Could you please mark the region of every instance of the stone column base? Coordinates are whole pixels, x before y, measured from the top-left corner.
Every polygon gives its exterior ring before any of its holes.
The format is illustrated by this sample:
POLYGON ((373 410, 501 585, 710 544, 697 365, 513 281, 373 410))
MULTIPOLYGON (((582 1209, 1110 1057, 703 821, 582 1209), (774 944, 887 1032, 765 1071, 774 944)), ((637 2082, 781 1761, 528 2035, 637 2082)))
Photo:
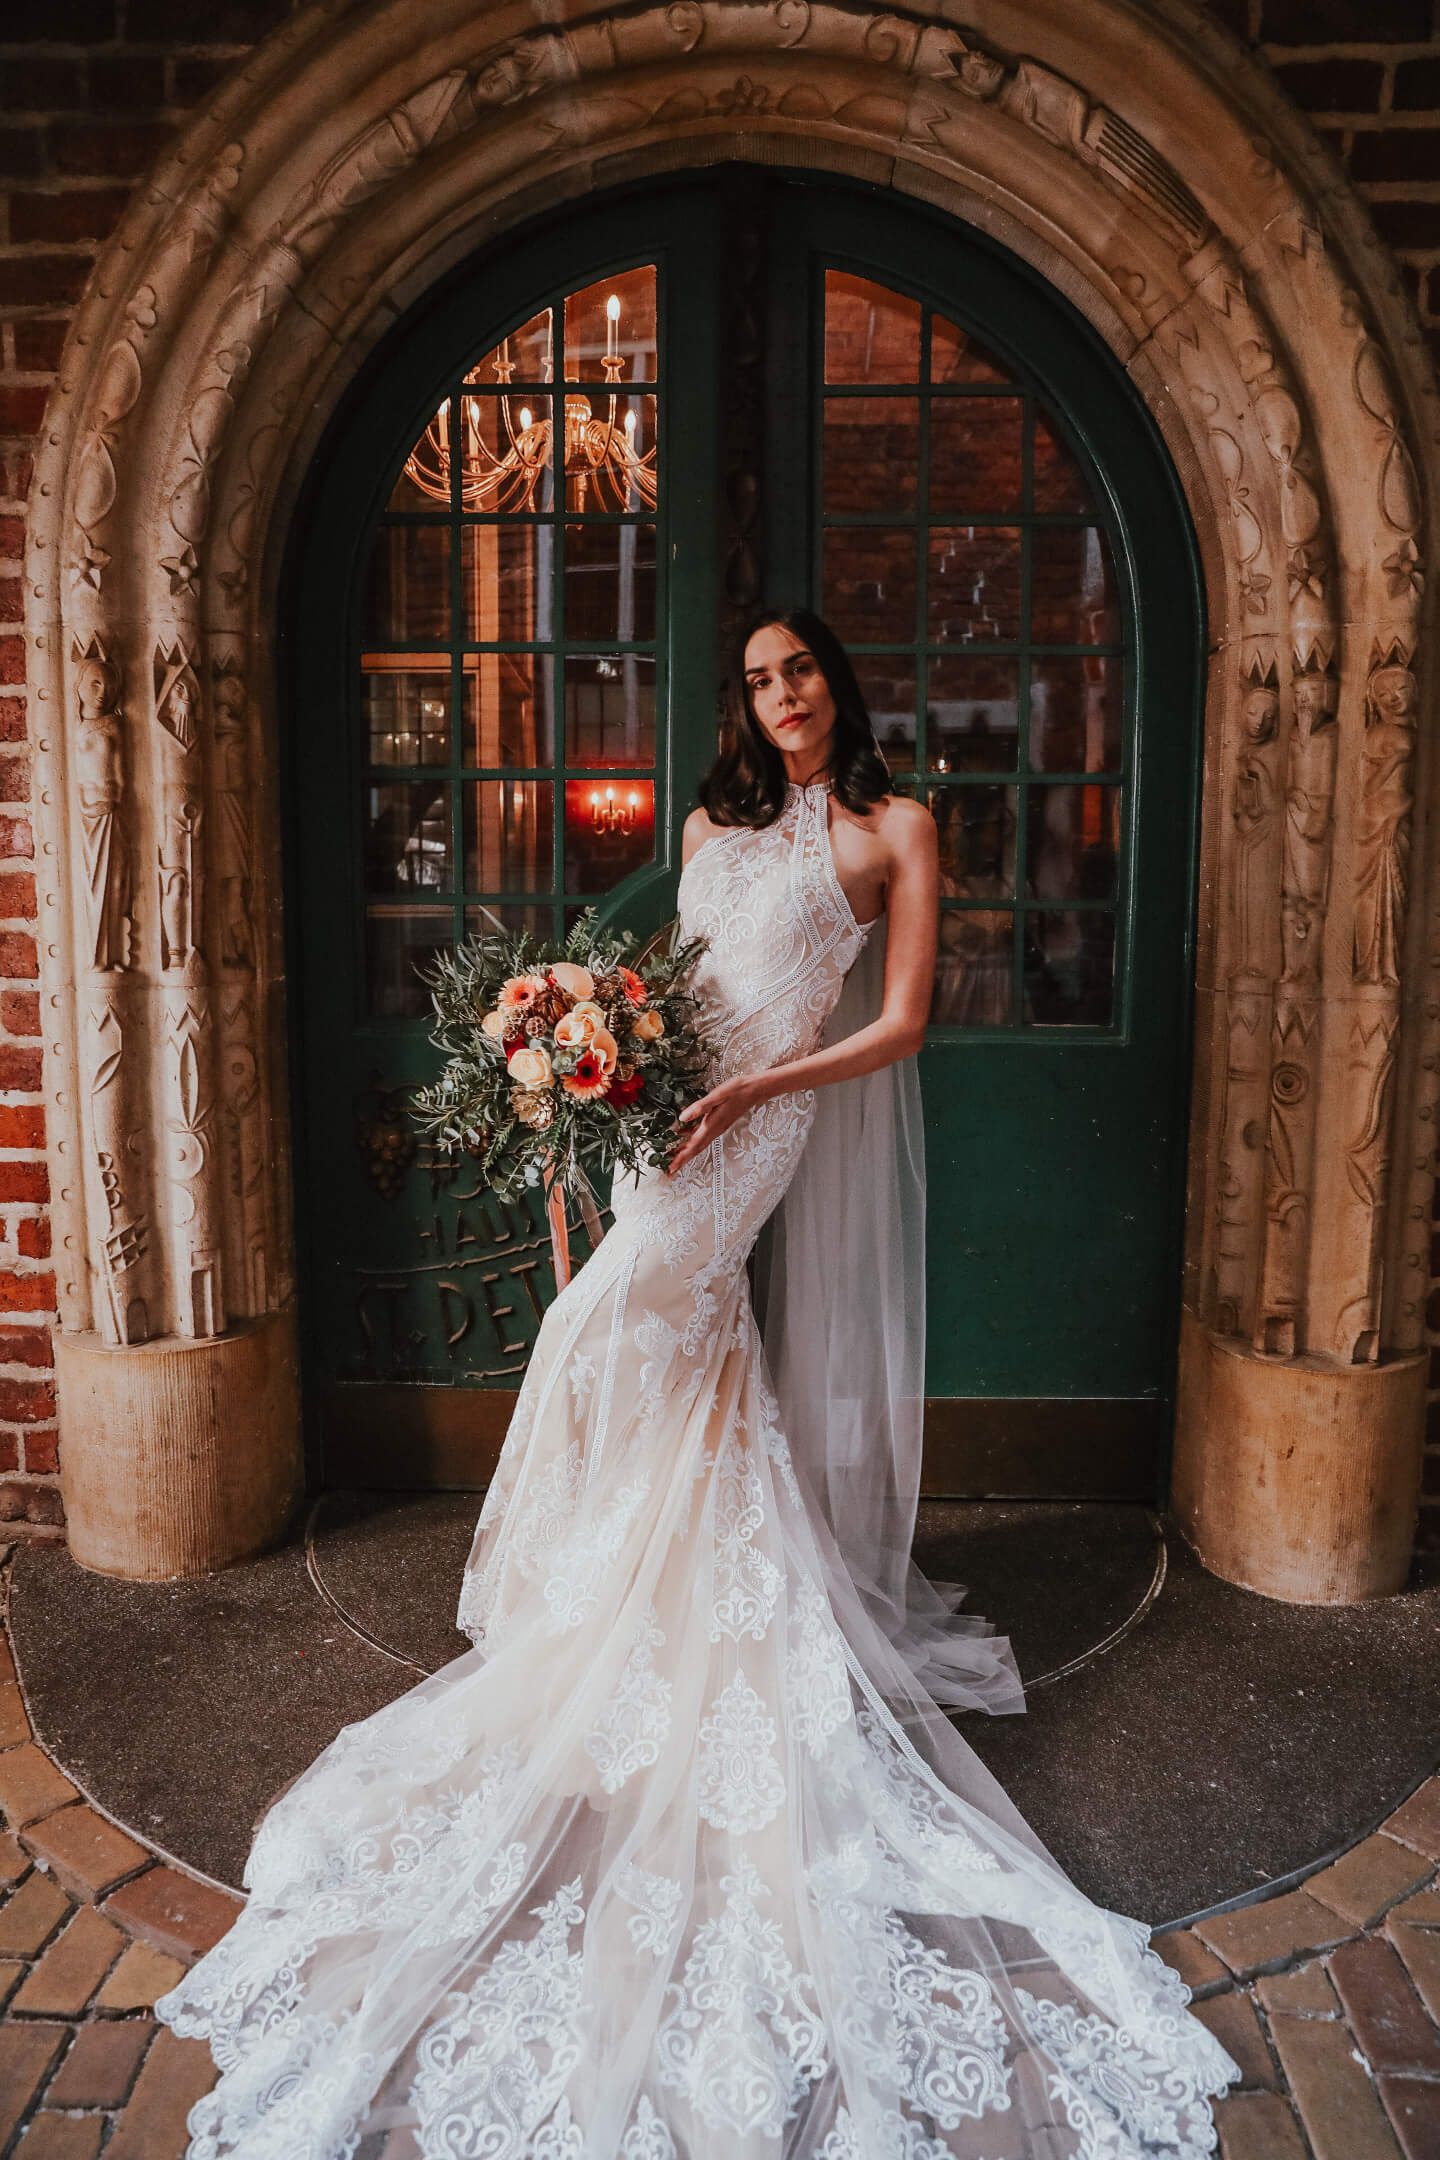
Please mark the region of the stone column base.
POLYGON ((1348 1604, 1399 1591, 1408 1577, 1420 1487, 1428 1356, 1422 1353, 1372 1365, 1339 1365, 1317 1357, 1281 1359, 1258 1354, 1238 1339, 1217 1337, 1186 1313, 1182 1325, 1180 1379, 1170 1505, 1175 1521, 1207 1569, 1228 1581, 1281 1601, 1322 1605, 1348 1604))
POLYGON ((93 1333, 58 1333, 55 1342, 61 1476, 71 1555, 90 1570, 134 1580, 160 1580, 214 1571, 259 1552, 282 1535, 302 1492, 297 1343, 294 1313, 286 1310, 238 1325, 220 1338, 194 1341, 172 1337, 133 1346, 112 1346, 93 1333))

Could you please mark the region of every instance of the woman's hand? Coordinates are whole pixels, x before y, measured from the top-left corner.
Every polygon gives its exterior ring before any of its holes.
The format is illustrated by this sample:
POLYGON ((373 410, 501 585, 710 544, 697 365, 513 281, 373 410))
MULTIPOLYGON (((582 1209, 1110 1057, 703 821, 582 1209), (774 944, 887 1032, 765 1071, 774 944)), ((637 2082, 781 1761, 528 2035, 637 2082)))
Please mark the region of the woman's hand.
POLYGON ((673 1176, 763 1098, 753 1076, 739 1076, 722 1082, 680 1113, 679 1122, 690 1128, 668 1166, 667 1174, 673 1176))

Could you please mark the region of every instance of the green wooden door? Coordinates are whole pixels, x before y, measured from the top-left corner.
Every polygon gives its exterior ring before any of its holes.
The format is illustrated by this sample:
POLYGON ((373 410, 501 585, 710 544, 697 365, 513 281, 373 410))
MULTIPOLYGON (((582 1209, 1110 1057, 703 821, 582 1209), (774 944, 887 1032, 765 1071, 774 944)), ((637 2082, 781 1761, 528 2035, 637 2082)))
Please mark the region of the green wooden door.
POLYGON ((896 782, 929 803, 941 830, 942 914, 932 1026, 922 1062, 929 1179, 927 1487, 935 1491, 1092 1493, 1153 1491, 1168 1439, 1177 1325, 1193 963, 1191 937, 1204 641, 1197 562, 1179 486, 1154 429, 1117 364, 1056 293, 999 248, 875 195, 840 204, 815 189, 782 180, 771 187, 771 280, 804 301, 779 315, 772 373, 791 427, 773 434, 767 477, 773 576, 807 590, 850 647, 896 782))
POLYGON ((962 229, 864 191, 732 168, 564 217, 463 268, 389 337, 326 434, 296 523, 287 590, 289 863, 296 999, 297 1156, 309 1404, 324 1479, 399 1485, 484 1482, 553 1280, 537 1211, 505 1207, 409 1136, 403 1094, 434 1067, 414 961, 479 922, 560 927, 590 900, 643 932, 672 912, 681 826, 713 744, 716 625, 755 585, 822 605, 853 648, 897 782, 926 799, 940 823, 946 894, 931 1041, 923 1061, 931 1184, 931 1490, 1149 1490, 1167 1417, 1177 1313, 1200 629, 1188 532, 1170 469, 1124 376, 1062 302, 1019 264, 962 229))

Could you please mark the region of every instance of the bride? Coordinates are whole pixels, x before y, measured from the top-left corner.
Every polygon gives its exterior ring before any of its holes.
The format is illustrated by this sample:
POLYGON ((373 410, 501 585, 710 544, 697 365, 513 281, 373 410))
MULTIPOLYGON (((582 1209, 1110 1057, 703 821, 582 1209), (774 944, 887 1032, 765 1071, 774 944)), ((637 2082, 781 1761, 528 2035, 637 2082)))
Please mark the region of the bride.
POLYGON ((230 1932, 156 2008, 177 2033, 208 2038, 222 2076, 190 2114, 190 2160, 1122 2160, 1214 2150, 1210 2097, 1239 2075, 1137 1923, 1092 1905, 1060 1871, 940 1708, 1022 1708, 1010 1646, 954 1610, 963 1592, 927 1581, 908 1556, 918 1487, 923 1323, 914 1059, 930 1002, 938 894, 935 827, 922 806, 892 794, 847 655, 821 620, 797 609, 764 613, 741 646, 717 759, 685 830, 680 920, 710 942, 695 979, 718 1068, 670 1163, 617 1186, 612 1231, 546 1314, 477 1529, 458 1614, 475 1647, 334 1742, 266 1814, 247 1865, 248 1904, 230 1932), (746 1263, 770 1217, 760 1268, 764 1348, 746 1263))

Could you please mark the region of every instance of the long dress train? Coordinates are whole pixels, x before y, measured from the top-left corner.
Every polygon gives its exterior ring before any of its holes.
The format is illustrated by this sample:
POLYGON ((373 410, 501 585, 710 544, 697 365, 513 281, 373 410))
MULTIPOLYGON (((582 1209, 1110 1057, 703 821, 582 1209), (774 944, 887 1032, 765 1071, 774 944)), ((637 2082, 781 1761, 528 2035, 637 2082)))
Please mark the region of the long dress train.
MULTIPOLYGON (((613 1231, 546 1314, 478 1526, 458 1615, 476 1647, 334 1741, 265 1816, 245 1871, 250 1900, 231 1931, 156 2008, 177 2033, 208 2037, 222 2075, 191 2113, 190 2160, 953 2160, 1120 2160, 1214 2150, 1210 2097, 1238 2074, 1137 1922, 1097 1908, 1057 1868, 860 1599, 821 1511, 795 1475, 752 1311, 744 1263, 802 1152, 815 1096, 799 1092, 759 1106, 672 1181, 657 1171, 618 1190, 613 1231)), ((711 838, 685 868, 682 923, 712 939, 698 983, 725 1073, 764 1069, 812 1049, 865 938, 834 875, 823 790, 791 788, 776 823, 711 838)), ((1016 1685, 1007 1644, 956 1632, 946 1700, 992 1706, 1016 1685)))

